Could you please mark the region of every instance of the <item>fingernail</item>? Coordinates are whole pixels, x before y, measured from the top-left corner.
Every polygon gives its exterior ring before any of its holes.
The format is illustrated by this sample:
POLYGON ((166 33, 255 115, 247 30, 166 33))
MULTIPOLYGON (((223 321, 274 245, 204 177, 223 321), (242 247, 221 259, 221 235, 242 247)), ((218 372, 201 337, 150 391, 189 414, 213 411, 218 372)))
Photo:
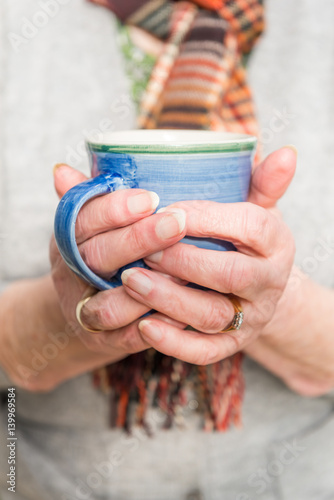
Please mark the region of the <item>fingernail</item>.
POLYGON ((153 287, 152 281, 145 275, 141 272, 137 270, 132 269, 128 269, 122 272, 121 278, 123 283, 130 288, 141 295, 145 296, 149 294, 153 287))
POLYGON ((157 214, 162 213, 166 211, 166 207, 164 207, 160 208, 158 211, 157 209, 157 214))
POLYGON ((163 251, 160 251, 145 257, 145 260, 147 260, 154 263, 160 263, 162 259, 163 255, 163 251))
POLYGON ((129 197, 127 203, 129 211, 133 214, 140 214, 148 212, 155 210, 159 203, 159 196, 154 192, 147 192, 143 193, 129 197))
POLYGON ((54 165, 53 170, 53 176, 57 170, 62 167, 65 166, 63 163, 58 163, 54 165))
POLYGON ((163 240, 166 240, 181 234, 185 227, 186 223, 186 213, 180 209, 176 212, 170 213, 158 221, 156 228, 156 233, 159 238, 163 240))
POLYGON ((163 334, 160 328, 154 323, 148 320, 143 320, 139 323, 138 327, 142 334, 147 338, 156 342, 160 341, 162 338, 163 334))
POLYGON ((293 152, 294 150, 295 155, 298 156, 298 152, 297 148, 293 145, 287 145, 283 147, 286 148, 290 148, 293 152))

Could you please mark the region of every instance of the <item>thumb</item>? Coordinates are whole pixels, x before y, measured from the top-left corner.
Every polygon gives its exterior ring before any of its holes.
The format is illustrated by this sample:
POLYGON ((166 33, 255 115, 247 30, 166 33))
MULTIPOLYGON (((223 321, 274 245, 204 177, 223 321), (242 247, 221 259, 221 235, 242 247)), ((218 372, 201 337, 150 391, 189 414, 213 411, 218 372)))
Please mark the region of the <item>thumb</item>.
POLYGON ((274 207, 278 200, 283 196, 291 182, 295 172, 297 160, 297 149, 293 146, 285 146, 269 155, 265 160, 256 167, 252 175, 250 191, 248 201, 263 207, 268 208, 274 207))
POLYGON ((76 185, 88 179, 83 173, 82 173, 65 164, 60 164, 55 165, 53 171, 54 179, 54 183, 56 191, 60 199, 69 189, 70 189, 76 185))

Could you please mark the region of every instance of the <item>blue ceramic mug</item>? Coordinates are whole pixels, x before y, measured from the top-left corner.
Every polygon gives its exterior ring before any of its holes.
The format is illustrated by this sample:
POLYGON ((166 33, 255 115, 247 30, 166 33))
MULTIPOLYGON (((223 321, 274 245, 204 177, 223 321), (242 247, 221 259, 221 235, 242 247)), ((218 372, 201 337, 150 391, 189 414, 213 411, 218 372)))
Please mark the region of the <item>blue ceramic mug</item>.
MULTIPOLYGON (((86 140, 90 158, 92 178, 76 186, 67 192, 59 203, 55 218, 55 237, 60 252, 66 263, 75 273, 98 289, 105 290, 121 285, 120 275, 125 268, 136 266, 146 267, 143 261, 131 263, 118 271, 109 281, 98 276, 88 267, 80 256, 75 237, 75 227, 77 216, 81 208, 88 200, 120 189, 131 188, 139 188, 156 192, 161 200, 158 209, 179 201, 192 200, 207 200, 226 203, 246 201, 248 194, 252 162, 257 138, 246 135, 207 131, 183 130, 138 130, 140 131, 106 132, 98 141, 86 140)), ((202 248, 218 250, 234 250, 233 244, 219 240, 186 237, 182 241, 202 248)))

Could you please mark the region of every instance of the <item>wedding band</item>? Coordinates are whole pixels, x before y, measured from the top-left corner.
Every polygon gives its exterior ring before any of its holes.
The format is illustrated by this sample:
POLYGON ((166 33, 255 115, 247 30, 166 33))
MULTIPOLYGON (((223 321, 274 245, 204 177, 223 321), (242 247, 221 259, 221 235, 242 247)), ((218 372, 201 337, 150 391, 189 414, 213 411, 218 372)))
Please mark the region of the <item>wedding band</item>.
POLYGON ((244 314, 242 308, 242 307, 239 301, 236 297, 229 295, 225 296, 232 304, 234 308, 234 316, 229 326, 219 332, 220 333, 225 333, 227 332, 239 330, 242 325, 244 318, 244 314))
POLYGON ((81 312, 84 305, 91 299, 94 294, 91 295, 81 300, 80 300, 77 305, 76 308, 76 318, 81 327, 85 330, 92 333, 98 333, 102 331, 102 330, 95 329, 91 329, 83 324, 81 317, 81 312))

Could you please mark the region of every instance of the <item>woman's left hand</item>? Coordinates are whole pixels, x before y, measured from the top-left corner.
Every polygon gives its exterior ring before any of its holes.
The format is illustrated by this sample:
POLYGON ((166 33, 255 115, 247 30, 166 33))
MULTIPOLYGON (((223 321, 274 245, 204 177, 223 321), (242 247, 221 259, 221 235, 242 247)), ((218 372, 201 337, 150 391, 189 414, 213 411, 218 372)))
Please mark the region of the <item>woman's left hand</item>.
MULTIPOLYGON (((130 296, 162 314, 151 318, 145 318, 139 325, 142 336, 155 349, 166 354, 191 363, 202 365, 210 364, 227 357, 243 349, 258 336, 273 316, 278 302, 285 288, 294 259, 294 240, 288 228, 284 223, 277 209, 261 207, 249 202, 243 203, 223 204, 205 201, 190 201, 177 203, 165 209, 167 213, 181 208, 187 212, 187 235, 196 237, 226 240, 234 244, 239 252, 203 250, 189 244, 179 243, 147 258, 146 262, 153 271, 136 268, 125 271, 122 276, 124 288, 130 296), (232 294, 238 298, 244 312, 244 322, 239 330, 221 333, 232 321, 234 314, 233 306, 226 294, 232 294), (211 290, 194 289, 172 282, 154 270, 180 278, 186 282, 192 282, 211 290), (180 322, 178 326, 168 324, 168 317, 180 322), (197 331, 183 330, 187 324, 197 331)), ((262 198, 263 205, 271 206, 270 198, 262 198)), ((251 198, 261 198, 261 194, 257 192, 251 198)))

